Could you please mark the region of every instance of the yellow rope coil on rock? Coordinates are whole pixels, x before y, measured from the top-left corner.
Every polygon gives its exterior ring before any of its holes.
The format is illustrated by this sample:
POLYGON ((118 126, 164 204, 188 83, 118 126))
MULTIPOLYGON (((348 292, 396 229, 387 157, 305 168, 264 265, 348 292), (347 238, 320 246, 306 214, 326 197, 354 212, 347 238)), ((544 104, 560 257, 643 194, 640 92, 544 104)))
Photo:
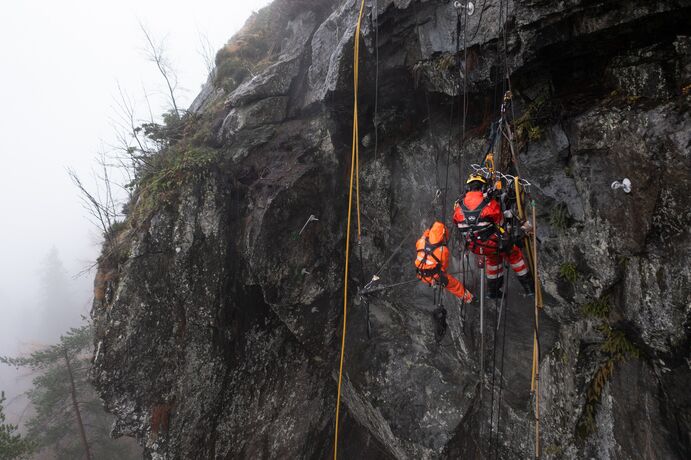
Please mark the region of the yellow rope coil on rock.
POLYGON ((353 185, 355 181, 358 243, 361 237, 360 214, 359 179, 359 141, 358 118, 358 94, 359 72, 359 48, 361 27, 365 4, 365 0, 362 0, 360 7, 354 40, 354 98, 353 121, 353 132, 351 158, 351 166, 348 205, 345 256, 343 303, 343 320, 339 370, 336 407, 334 441, 334 460, 337 460, 338 450, 339 420, 342 382, 347 322, 348 284, 349 270, 350 240, 351 221, 353 194, 353 185))

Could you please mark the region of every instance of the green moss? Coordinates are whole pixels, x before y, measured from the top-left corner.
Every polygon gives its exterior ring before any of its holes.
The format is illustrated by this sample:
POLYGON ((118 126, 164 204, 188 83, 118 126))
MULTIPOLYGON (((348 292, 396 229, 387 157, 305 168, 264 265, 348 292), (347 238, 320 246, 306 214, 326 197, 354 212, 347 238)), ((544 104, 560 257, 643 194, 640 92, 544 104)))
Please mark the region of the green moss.
POLYGON ((570 226, 571 220, 571 216, 568 210, 568 208, 565 203, 560 203, 554 206, 550 212, 549 219, 550 226, 554 228, 559 231, 564 231, 570 226))
POLYGON ((119 233, 126 229, 127 225, 125 220, 121 221, 118 221, 112 224, 104 235, 104 239, 108 242, 110 241, 114 241, 119 233))
POLYGON ((616 364, 623 362, 628 359, 640 357, 640 350, 629 340, 624 332, 613 328, 609 324, 605 323, 599 328, 605 338, 598 349, 607 357, 604 362, 599 365, 590 382, 586 394, 586 402, 576 429, 576 435, 583 440, 597 429, 595 419, 601 400, 602 392, 613 374, 616 364))
POLYGON ((621 360, 631 357, 636 358, 640 358, 640 351, 633 342, 629 340, 624 332, 620 330, 613 329, 608 325, 604 325, 602 329, 606 337, 601 346, 601 350, 617 360, 621 360))
POLYGON ((537 141, 541 139, 542 139, 543 135, 544 135, 543 130, 540 126, 530 126, 528 129, 528 137, 530 141, 537 141))
POLYGON ((221 88, 227 93, 234 91, 251 73, 248 64, 243 60, 237 57, 228 57, 217 66, 214 78, 214 87, 221 88))
POLYGON ((261 10, 250 17, 245 25, 217 54, 215 60, 216 67, 214 77, 214 87, 223 89, 226 93, 230 93, 248 78, 260 72, 275 61, 277 48, 281 41, 280 33, 285 26, 285 22, 290 15, 292 11, 282 11, 280 6, 272 6, 261 10))
POLYGON ((561 264, 559 271, 559 276, 563 279, 573 284, 577 281, 579 275, 577 269, 576 265, 572 262, 566 262, 561 264))
POLYGON ((170 162, 153 175, 146 185, 150 189, 155 192, 164 192, 178 187, 193 174, 197 173, 210 166, 216 156, 216 150, 200 148, 192 148, 179 154, 173 154, 170 162))
POLYGON ((549 94, 546 92, 536 97, 527 107, 521 116, 514 121, 515 128, 519 146, 525 145, 529 141, 540 141, 544 136, 544 127, 553 121, 555 109, 549 94))
POLYGON ((614 368, 615 360, 610 358, 600 365, 595 372, 586 392, 586 403, 576 428, 576 434, 580 439, 584 439, 595 431, 596 427, 596 423, 595 419, 597 411, 601 402, 602 393, 613 372, 614 368))
POLYGON ((565 448, 562 446, 558 444, 549 444, 543 449, 544 454, 555 457, 560 457, 564 452, 565 448))
POLYGON ((138 184, 138 190, 139 198, 134 213, 135 221, 140 221, 153 211, 163 206, 172 204, 177 196, 180 187, 192 179, 198 177, 208 171, 218 156, 218 152, 213 149, 201 147, 188 147, 183 150, 179 148, 172 148, 168 151, 159 155, 154 171, 143 177, 138 184))
POLYGON ((609 298, 607 296, 588 302, 582 305, 581 310, 584 316, 594 318, 598 318, 603 319, 608 317, 611 309, 609 298))
POLYGON ((440 71, 446 71, 456 66, 456 58, 451 53, 446 53, 441 55, 434 59, 432 64, 435 70, 440 71))

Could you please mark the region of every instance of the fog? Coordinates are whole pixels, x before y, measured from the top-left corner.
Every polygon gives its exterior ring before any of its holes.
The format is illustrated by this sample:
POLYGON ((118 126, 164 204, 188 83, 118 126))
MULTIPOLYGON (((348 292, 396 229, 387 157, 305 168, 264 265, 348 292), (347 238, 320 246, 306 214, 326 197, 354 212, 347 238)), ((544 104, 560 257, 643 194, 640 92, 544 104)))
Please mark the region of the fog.
MULTIPOLYGON (((98 229, 88 221, 77 191, 67 175, 66 168, 73 168, 90 186, 97 153, 115 143, 113 127, 118 86, 135 102, 137 111, 144 117, 148 115, 144 94, 148 94, 154 113, 159 114, 168 109, 162 81, 153 64, 147 60, 141 24, 157 39, 163 41, 166 54, 178 78, 178 105, 187 107, 208 76, 201 43, 206 40, 215 52, 240 28, 251 12, 267 4, 269 0, 175 2, 122 0, 117 2, 5 0, 0 3, 0 104, 0 169, 0 355, 14 355, 52 341, 69 326, 81 324, 80 315, 89 316, 93 270, 89 270, 99 253, 101 237, 98 229)), ((25 389, 26 380, 17 382, 17 372, 0 364, 0 390, 5 390, 10 401, 9 418, 16 421, 23 410, 16 395, 25 389)))

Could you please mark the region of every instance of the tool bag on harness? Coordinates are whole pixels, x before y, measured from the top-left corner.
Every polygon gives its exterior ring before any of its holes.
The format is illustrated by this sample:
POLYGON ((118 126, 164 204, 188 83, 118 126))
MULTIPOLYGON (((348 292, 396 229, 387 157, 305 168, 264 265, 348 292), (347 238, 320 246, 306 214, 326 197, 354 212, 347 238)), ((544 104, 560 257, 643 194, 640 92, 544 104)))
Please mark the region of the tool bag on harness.
POLYGON ((442 262, 434 253, 438 248, 447 246, 444 240, 434 244, 430 242, 428 237, 425 237, 425 248, 417 250, 418 254, 417 271, 418 278, 426 282, 431 286, 434 281, 438 281, 442 286, 446 286, 448 283, 448 279, 442 270, 442 262), (433 260, 434 264, 429 263, 430 258, 433 260))

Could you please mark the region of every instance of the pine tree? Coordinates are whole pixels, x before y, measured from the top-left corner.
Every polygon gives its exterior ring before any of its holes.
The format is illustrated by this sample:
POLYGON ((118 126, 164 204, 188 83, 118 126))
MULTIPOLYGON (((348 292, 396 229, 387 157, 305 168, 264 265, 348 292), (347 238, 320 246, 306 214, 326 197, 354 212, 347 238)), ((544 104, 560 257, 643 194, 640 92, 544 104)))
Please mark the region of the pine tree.
POLYGON ((109 429, 112 419, 104 410, 95 392, 88 379, 88 374, 92 333, 91 326, 88 324, 79 328, 74 328, 62 336, 57 344, 34 352, 28 357, 15 358, 1 357, 0 361, 13 366, 28 368, 38 373, 33 382, 34 387, 28 392, 29 399, 35 411, 35 415, 27 422, 28 436, 36 445, 38 449, 51 452, 56 458, 117 459, 136 458, 136 451, 133 447, 133 443, 110 438, 109 429))
POLYGON ((34 447, 30 441, 20 435, 17 431, 17 426, 5 423, 6 417, 4 413, 4 405, 5 397, 4 392, 0 392, 0 459, 6 460, 25 459, 32 453, 34 447))

